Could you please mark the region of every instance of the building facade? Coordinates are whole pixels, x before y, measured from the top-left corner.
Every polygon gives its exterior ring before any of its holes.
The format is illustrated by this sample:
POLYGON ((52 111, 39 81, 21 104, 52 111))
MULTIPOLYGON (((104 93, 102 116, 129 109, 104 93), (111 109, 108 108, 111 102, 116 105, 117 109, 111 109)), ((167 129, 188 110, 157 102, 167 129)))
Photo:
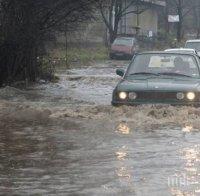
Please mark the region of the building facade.
MULTIPOLYGON (((127 34, 134 35, 139 34, 137 35, 152 36, 157 35, 158 29, 158 11, 164 8, 165 6, 165 0, 140 0, 140 2, 136 5, 130 6, 127 10, 125 15, 123 16, 121 21, 119 25, 119 34, 127 34)), ((131 0, 124 0, 124 5, 125 7, 130 4, 131 0)))

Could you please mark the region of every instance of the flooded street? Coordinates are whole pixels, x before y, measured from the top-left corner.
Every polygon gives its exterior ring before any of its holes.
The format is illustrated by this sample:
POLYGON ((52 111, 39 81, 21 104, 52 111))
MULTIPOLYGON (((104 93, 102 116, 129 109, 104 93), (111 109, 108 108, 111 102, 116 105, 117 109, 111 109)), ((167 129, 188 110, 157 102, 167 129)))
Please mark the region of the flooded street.
POLYGON ((58 70, 57 75, 61 78, 58 83, 47 84, 43 82, 26 90, 7 87, 0 89, 0 195, 38 195, 105 196, 109 195, 124 196, 135 195, 140 196, 157 195, 155 196, 175 195, 179 196, 186 195, 191 196, 200 194, 200 109, 191 107, 176 107, 165 105, 146 105, 134 107, 125 106, 117 108, 111 107, 112 90, 120 79, 115 73, 116 68, 126 67, 127 62, 113 61, 90 67, 75 68, 70 70, 62 69, 58 70))

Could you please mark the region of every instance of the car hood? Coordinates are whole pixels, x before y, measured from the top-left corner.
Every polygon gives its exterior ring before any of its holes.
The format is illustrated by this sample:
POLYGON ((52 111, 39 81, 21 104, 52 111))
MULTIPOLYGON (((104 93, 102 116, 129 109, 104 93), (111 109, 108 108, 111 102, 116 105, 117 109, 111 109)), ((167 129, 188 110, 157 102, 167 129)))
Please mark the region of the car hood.
POLYGON ((156 78, 137 79, 126 80, 122 80, 118 85, 117 87, 119 91, 200 91, 200 79, 188 79, 190 78, 185 79, 181 78, 182 79, 174 78, 158 78, 154 77, 156 78))

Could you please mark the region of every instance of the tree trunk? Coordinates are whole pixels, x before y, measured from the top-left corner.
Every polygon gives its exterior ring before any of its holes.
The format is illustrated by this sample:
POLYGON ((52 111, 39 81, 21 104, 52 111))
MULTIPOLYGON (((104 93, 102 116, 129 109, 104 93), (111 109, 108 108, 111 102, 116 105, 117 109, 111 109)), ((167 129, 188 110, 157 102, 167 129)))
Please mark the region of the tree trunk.
POLYGON ((168 20, 169 10, 169 4, 168 0, 166 0, 165 14, 165 27, 166 33, 169 33, 169 24, 168 20))
POLYGON ((110 44, 112 44, 116 38, 117 36, 116 32, 114 31, 109 31, 110 38, 109 41, 110 39, 110 44))
POLYGON ((182 29, 183 25, 183 12, 182 8, 183 10, 182 5, 182 0, 178 0, 178 4, 177 9, 179 17, 179 22, 177 24, 177 41, 180 42, 181 42, 181 41, 183 37, 182 29))
POLYGON ((181 42, 182 38, 182 24, 183 23, 179 22, 177 24, 177 41, 180 42, 181 42))
POLYGON ((197 32, 196 38, 199 39, 200 37, 200 27, 199 29, 198 27, 197 32))

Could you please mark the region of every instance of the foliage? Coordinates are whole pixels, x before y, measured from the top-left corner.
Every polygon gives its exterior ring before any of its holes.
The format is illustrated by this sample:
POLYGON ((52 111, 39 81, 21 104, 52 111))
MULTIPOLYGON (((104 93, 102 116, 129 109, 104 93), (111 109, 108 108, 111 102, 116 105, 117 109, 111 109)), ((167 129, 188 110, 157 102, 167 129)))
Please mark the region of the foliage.
POLYGON ((4 83, 11 83, 17 80, 24 80, 35 81, 40 70, 40 68, 37 62, 37 57, 45 55, 44 43, 52 37, 56 29, 65 27, 67 26, 70 31, 75 30, 79 23, 93 18, 93 4, 95 0, 0 0, 0 26, 1 24, 0 33, 0 86, 4 83))
MULTIPOLYGON (((199 13, 200 9, 200 1, 198 0, 189 0, 191 1, 185 0, 166 0, 166 19, 169 14, 175 15, 179 15, 179 22, 177 22, 176 27, 176 37, 179 43, 180 42, 181 42, 184 36, 184 23, 191 15, 193 21, 190 21, 190 23, 195 23, 195 25, 194 25, 197 31, 197 38, 200 34, 200 17, 199 13)), ((169 25, 166 26, 166 31, 169 32, 169 25)))

